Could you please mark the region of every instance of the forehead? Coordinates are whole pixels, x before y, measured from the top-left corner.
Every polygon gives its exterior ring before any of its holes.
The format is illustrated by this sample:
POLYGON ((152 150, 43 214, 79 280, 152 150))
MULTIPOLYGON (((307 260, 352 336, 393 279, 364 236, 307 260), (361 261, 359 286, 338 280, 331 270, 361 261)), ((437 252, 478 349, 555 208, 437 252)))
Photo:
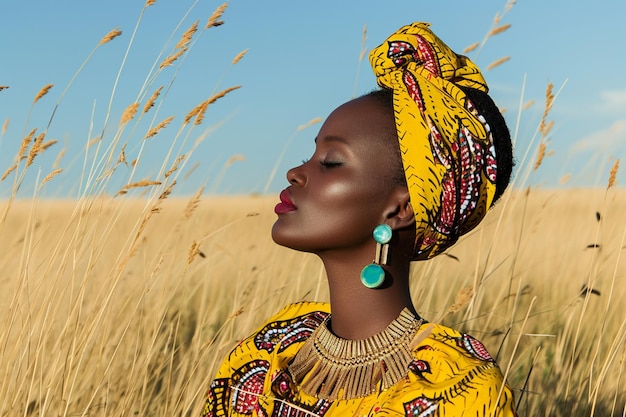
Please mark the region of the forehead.
POLYGON ((382 103, 370 97, 361 97, 345 103, 334 110, 325 121, 317 138, 322 140, 326 136, 332 136, 339 137, 351 142, 359 142, 364 141, 373 146, 375 143, 387 146, 397 146, 395 122, 392 109, 386 109, 382 103))

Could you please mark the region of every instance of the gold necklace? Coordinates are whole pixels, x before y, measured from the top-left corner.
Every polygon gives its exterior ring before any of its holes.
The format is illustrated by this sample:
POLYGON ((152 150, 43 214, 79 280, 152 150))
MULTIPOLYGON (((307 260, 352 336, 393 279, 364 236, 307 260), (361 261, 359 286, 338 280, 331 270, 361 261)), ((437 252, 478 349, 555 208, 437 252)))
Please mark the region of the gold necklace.
POLYGON ((312 396, 329 400, 362 398, 375 392, 380 381, 383 390, 392 386, 408 374, 408 366, 413 359, 411 343, 423 321, 417 318, 406 308, 384 331, 369 338, 360 340, 348 340, 337 337, 328 328, 329 315, 303 345, 289 366, 289 370, 295 382, 299 384, 303 392, 312 396))

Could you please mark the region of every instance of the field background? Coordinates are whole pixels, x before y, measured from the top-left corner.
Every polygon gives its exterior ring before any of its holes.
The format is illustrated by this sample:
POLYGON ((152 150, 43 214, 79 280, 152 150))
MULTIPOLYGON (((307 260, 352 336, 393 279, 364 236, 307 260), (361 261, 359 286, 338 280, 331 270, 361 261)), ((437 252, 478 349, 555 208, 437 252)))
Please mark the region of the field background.
MULTIPOLYGON (((319 122, 319 118, 303 120, 272 114, 273 120, 230 120, 232 113, 214 104, 225 96, 236 101, 244 64, 248 49, 237 49, 216 32, 228 3, 197 11, 203 18, 194 23, 195 15, 174 16, 169 25, 150 16, 156 1, 147 0, 139 11, 135 28, 100 33, 91 51, 66 44, 62 52, 82 57, 66 75, 48 74, 44 57, 18 71, 35 70, 45 81, 26 87, 0 84, 3 103, 21 113, 16 122, 3 117, 0 141, 0 416, 108 416, 199 416, 206 390, 218 365, 234 344, 286 304, 300 300, 326 300, 328 296, 323 268, 317 258, 276 246, 269 237, 277 195, 212 196, 230 179, 230 165, 251 156, 226 151, 237 135, 214 141, 208 149, 200 145, 223 124, 244 125, 261 134, 249 143, 270 149, 272 170, 260 169, 244 178, 259 190, 269 190, 290 145, 299 132, 319 122), (152 27, 150 48, 140 47, 143 24, 152 27), (179 72, 184 61, 201 75, 187 76, 179 72), (193 80, 192 91, 172 89, 185 79, 193 80), (91 97, 89 89, 105 84, 105 96, 91 97), (275 147, 261 139, 268 136, 288 138, 275 147), (81 133, 68 138, 64 129, 82 124, 81 133), (102 84, 103 61, 115 63, 102 84), (73 117, 78 90, 79 107, 88 115, 73 117), (136 58, 147 73, 130 71, 136 58), (219 53, 209 48, 214 41, 228 49, 219 53)), ((505 90, 515 89, 517 104, 506 116, 517 147, 514 185, 478 227, 444 254, 413 266, 412 288, 415 305, 424 317, 465 331, 482 340, 497 359, 518 399, 520 416, 626 416, 625 360, 626 356, 626 271, 621 256, 626 246, 626 190, 616 184, 620 154, 610 152, 623 125, 601 126, 581 153, 559 148, 556 157, 575 154, 579 159, 567 161, 567 169, 551 169, 550 184, 566 184, 567 189, 546 189, 542 175, 557 147, 570 137, 554 132, 553 104, 565 84, 548 82, 540 109, 525 91, 507 81, 505 90), (582 178, 597 187, 579 189, 571 182, 582 178)), ((508 31, 508 13, 516 1, 508 0, 473 51, 477 56, 488 39, 508 31)), ((255 77, 261 64, 250 65, 252 93, 264 99, 279 92, 291 94, 293 90, 255 77), (276 91, 254 90, 256 84, 276 91)), ((362 66, 368 44, 365 27, 360 52, 357 46, 349 65, 362 66)), ((584 106, 584 114, 600 125, 593 110, 615 115, 621 107, 608 108, 584 106)), ((594 65, 594 80, 615 82, 594 65)), ((487 67, 496 67, 509 59, 505 50, 487 67)), ((580 42, 588 37, 576 38, 576 50, 596 51, 580 42)), ((253 16, 261 31, 272 24, 253 16)), ((335 68, 313 60, 316 71, 335 68)), ((311 40, 318 34, 318 20, 306 17, 315 26, 311 40)), ((290 95, 286 106, 295 108, 297 99, 290 95)), ((575 120, 556 120, 563 127, 575 120)), ((324 96, 328 91, 305 87, 324 96)))
MULTIPOLYGON (((278 198, 254 196, 186 199, 87 198, 79 200, 17 200, 0 204, 0 211, 8 214, 0 228, 2 280, 0 338, 0 413, 4 416, 87 416, 194 416, 200 413, 203 395, 217 366, 228 350, 286 303, 302 300, 327 300, 327 287, 319 259, 273 245, 269 232, 275 216, 271 210, 278 198)), ((436 259, 414 264, 412 283, 414 301, 425 318, 465 330, 482 340, 501 365, 520 402, 520 415, 588 416, 623 415, 626 405, 624 377, 626 311, 622 300, 626 298, 625 267, 619 259, 624 249, 626 191, 613 188, 558 191, 533 189, 509 191, 478 229, 436 259)))

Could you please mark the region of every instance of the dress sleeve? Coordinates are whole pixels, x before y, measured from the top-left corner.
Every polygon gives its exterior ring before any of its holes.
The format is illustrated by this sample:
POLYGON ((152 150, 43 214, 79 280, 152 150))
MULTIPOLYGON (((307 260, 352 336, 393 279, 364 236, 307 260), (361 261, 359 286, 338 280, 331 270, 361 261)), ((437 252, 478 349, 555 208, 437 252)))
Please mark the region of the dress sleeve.
POLYGON ((206 401, 202 413, 202 417, 220 417, 229 415, 228 410, 228 406, 230 399, 229 387, 231 386, 231 377, 232 372, 228 358, 227 358, 220 367, 208 390, 206 401))
POLYGON ((301 338, 306 338, 311 331, 309 327, 318 325, 326 315, 327 305, 323 303, 311 303, 303 302, 286 306, 263 324, 260 328, 238 344, 229 354, 219 368, 216 375, 209 388, 203 412, 201 417, 218 417, 244 414, 248 414, 256 407, 258 396, 264 392, 268 372, 275 357, 275 351, 287 347, 291 343, 297 344, 301 338))
POLYGON ((513 393, 504 380, 499 368, 495 365, 491 368, 480 370, 477 368, 476 372, 479 373, 471 384, 466 385, 467 389, 462 402, 464 410, 462 415, 472 417, 516 417, 515 404, 513 393))
POLYGON ((431 336, 413 352, 415 359, 409 366, 412 385, 406 389, 413 392, 403 396, 403 404, 405 415, 411 415, 428 410, 438 410, 436 415, 472 417, 516 417, 514 396, 511 390, 506 384, 501 371, 482 343, 471 336, 443 326, 435 325, 431 336))

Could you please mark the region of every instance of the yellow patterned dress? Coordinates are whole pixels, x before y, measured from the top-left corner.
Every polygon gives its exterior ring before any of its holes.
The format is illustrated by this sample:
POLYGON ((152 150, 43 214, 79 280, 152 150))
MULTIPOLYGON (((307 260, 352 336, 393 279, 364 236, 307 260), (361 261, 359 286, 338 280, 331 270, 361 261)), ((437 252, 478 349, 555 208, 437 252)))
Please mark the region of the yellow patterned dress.
POLYGON ((203 416, 303 416, 429 416, 516 416, 512 392, 504 383, 500 369, 481 343, 472 337, 441 325, 434 325, 432 333, 413 350, 414 360, 410 363, 407 376, 391 387, 361 398, 348 400, 340 399, 333 401, 313 397, 306 394, 293 381, 288 371, 288 366, 302 345, 329 314, 330 306, 324 303, 301 302, 287 306, 256 332, 236 346, 223 363, 210 387, 203 416))

